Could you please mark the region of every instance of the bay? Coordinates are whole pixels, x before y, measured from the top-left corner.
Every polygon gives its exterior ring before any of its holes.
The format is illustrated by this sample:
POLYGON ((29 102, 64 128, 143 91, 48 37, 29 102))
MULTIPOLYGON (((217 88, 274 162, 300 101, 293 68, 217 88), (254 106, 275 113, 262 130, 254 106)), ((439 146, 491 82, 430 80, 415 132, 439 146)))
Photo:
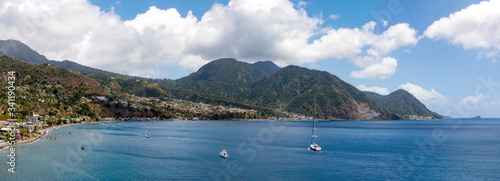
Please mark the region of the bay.
POLYGON ((500 119, 446 119, 433 121, 320 121, 317 125, 318 143, 323 149, 319 152, 314 152, 307 149, 309 145, 312 123, 308 121, 183 121, 157 122, 128 122, 73 126, 60 128, 50 132, 57 140, 43 139, 31 144, 16 146, 16 173, 7 172, 9 149, 0 150, 0 180, 308 180, 312 179, 317 180, 500 180, 500 119), (217 154, 224 149, 228 151, 229 158, 222 158, 217 154), (151 138, 146 138, 144 134, 150 134, 151 138))

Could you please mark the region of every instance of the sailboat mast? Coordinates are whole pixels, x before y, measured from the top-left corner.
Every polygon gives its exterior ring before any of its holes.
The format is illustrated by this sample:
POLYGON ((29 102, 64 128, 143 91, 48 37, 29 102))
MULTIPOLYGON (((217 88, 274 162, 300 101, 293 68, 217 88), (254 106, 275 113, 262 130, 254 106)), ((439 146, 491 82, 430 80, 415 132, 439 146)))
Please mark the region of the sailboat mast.
POLYGON ((316 138, 315 131, 315 125, 316 119, 315 121, 316 109, 316 96, 315 94, 314 103, 314 109, 313 122, 313 126, 311 140, 311 144, 314 144, 315 142, 315 136, 316 138))

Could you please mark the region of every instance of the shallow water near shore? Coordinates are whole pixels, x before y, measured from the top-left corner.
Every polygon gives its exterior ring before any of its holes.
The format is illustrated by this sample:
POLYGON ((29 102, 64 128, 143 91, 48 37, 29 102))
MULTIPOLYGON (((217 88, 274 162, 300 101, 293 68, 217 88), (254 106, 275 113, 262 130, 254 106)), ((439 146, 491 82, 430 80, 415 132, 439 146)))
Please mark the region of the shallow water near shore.
POLYGON ((16 174, 8 172, 9 149, 0 150, 0 180, 194 180, 306 180, 312 178, 319 180, 365 180, 369 179, 388 180, 500 180, 500 119, 450 119, 433 121, 322 121, 317 124, 318 144, 324 149, 318 153, 308 150, 312 123, 307 121, 276 122, 270 121, 182 121, 160 122, 129 122, 83 125, 59 128, 50 132, 56 139, 42 139, 32 144, 16 146, 16 174), (229 158, 219 158, 219 152, 224 149, 228 151, 229 158), (150 134, 151 138, 146 138, 144 134, 150 134))

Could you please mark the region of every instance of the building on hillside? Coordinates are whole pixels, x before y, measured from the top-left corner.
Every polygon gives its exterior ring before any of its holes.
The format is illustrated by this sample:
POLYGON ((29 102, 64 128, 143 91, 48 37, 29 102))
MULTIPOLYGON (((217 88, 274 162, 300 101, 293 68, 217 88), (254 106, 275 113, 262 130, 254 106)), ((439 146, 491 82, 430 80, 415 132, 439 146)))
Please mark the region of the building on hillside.
POLYGON ((27 116, 26 119, 26 121, 31 122, 38 122, 38 117, 27 116))
POLYGON ((1 127, 0 132, 5 133, 7 133, 11 131, 11 129, 9 128, 2 128, 1 127))

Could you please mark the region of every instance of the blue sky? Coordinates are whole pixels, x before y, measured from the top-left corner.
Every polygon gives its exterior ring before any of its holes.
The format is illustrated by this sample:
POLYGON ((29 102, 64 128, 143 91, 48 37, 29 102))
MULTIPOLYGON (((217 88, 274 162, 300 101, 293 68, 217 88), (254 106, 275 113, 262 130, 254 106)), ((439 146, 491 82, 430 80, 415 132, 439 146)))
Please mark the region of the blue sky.
MULTIPOLYGON (((44 34, 35 38, 28 33, 16 34, 11 32, 17 30, 22 31, 25 24, 13 24, 0 18, 0 26, 5 32, 1 39, 19 39, 49 58, 57 60, 69 59, 82 64, 121 73, 148 77, 176 79, 187 75, 211 60, 222 57, 233 57, 250 63, 261 60, 271 60, 282 66, 293 64, 329 72, 362 90, 369 90, 385 94, 401 88, 410 92, 432 110, 442 114, 459 117, 466 116, 500 117, 500 76, 499 72, 500 43, 497 39, 500 27, 500 14, 493 9, 500 9, 498 0, 484 2, 477 0, 451 0, 433 1, 399 0, 370 1, 310 0, 306 1, 296 0, 254 1, 230 0, 147 0, 143 1, 127 0, 114 1, 102 0, 81 0, 69 3, 53 0, 54 8, 43 11, 49 18, 45 21, 38 20, 33 23, 37 34, 44 34), (64 26, 63 31, 58 26, 67 25, 70 20, 63 17, 72 17, 74 26, 64 26), (65 45, 57 44, 58 40, 65 40, 65 45)), ((10 15, 18 17, 27 17, 28 22, 41 13, 39 9, 19 8, 18 12, 5 11, 8 6, 4 4, 0 6, 0 17, 10 15)), ((26 7, 32 0, 10 1, 20 7, 26 7)))

